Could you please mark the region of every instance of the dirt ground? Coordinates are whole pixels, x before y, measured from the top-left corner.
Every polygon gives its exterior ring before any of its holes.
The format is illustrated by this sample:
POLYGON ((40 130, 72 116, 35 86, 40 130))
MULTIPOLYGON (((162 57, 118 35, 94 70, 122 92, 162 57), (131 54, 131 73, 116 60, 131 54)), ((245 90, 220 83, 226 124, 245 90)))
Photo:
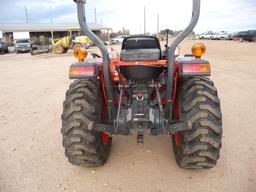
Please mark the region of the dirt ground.
MULTIPOLYGON (((70 64, 75 61, 71 52, 64 56, 56 55, 41 55, 32 57, 28 54, 12 54, 0 56, 0 157, 1 161, 0 172, 0 192, 60 192, 64 191, 71 192, 144 192, 168 192, 172 191, 193 192, 203 191, 234 192, 252 192, 256 191, 256 106, 256 43, 246 43, 223 41, 204 41, 208 49, 206 56, 212 64, 213 71, 212 77, 219 92, 222 104, 224 136, 220 160, 215 168, 208 170, 185 170, 177 167, 168 136, 151 137, 147 136, 144 145, 136 145, 136 137, 115 136, 109 160, 105 166, 98 168, 83 168, 70 165, 64 155, 64 150, 61 143, 62 139, 60 131, 61 123, 60 116, 62 112, 62 104, 66 90, 70 82, 68 78, 68 69, 70 64)), ((195 41, 187 40, 180 46, 184 50, 189 50, 195 41)))

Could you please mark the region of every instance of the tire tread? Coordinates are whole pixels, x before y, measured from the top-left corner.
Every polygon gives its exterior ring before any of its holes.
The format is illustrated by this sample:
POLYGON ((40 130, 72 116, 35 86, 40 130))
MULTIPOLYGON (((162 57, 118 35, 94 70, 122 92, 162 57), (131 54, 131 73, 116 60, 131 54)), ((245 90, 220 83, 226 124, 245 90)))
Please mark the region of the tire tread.
POLYGON ((177 162, 180 167, 185 168, 197 169, 200 168, 211 168, 215 166, 219 157, 221 145, 222 129, 222 116, 220 106, 220 101, 218 97, 217 90, 214 86, 214 83, 210 79, 206 78, 197 77, 193 77, 179 82, 178 92, 178 96, 180 104, 181 112, 185 118, 185 121, 190 121, 192 124, 192 129, 188 131, 181 132, 181 142, 179 146, 175 144, 174 139, 173 140, 173 145, 175 157, 177 162))
POLYGON ((66 93, 66 99, 63 104, 64 107, 62 117, 62 125, 63 145, 65 149, 65 154, 68 158, 69 162, 75 165, 84 165, 89 167, 94 166, 98 166, 102 165, 106 162, 109 152, 111 144, 111 137, 108 144, 104 145, 101 141, 101 136, 100 132, 90 131, 89 128, 94 122, 98 120, 99 108, 99 98, 101 98, 101 89, 100 84, 98 79, 80 79, 82 80, 77 80, 72 83, 66 93))

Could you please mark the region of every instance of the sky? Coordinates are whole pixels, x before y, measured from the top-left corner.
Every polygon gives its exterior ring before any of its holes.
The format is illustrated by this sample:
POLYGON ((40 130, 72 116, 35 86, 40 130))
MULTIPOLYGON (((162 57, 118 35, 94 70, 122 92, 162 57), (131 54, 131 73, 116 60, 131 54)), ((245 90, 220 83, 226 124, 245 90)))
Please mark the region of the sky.
MULTIPOLYGON (((156 33, 157 29, 157 15, 159 12, 160 20, 160 29, 167 29, 180 30, 185 28, 190 21, 192 8, 192 0, 107 0, 87 0, 86 9, 86 13, 88 22, 95 22, 94 11, 96 7, 97 13, 97 23, 102 24, 107 27, 111 27, 115 31, 122 30, 123 28, 128 29, 133 34, 143 33, 143 13, 144 5, 146 8, 146 31, 150 33, 156 33)), ((211 30, 216 31, 226 31, 233 32, 252 29, 256 30, 256 0, 201 0, 201 13, 199 21, 194 31, 200 33, 211 30)), ((26 5, 29 23, 72 23, 77 22, 76 4, 71 0, 0 0, 0 23, 26 23, 25 5, 26 5)))

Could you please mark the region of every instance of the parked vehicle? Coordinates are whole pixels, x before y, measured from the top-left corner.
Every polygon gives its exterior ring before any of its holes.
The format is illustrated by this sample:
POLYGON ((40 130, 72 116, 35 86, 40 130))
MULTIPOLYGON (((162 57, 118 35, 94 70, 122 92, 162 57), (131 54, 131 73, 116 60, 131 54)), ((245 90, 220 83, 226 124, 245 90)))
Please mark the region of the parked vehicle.
POLYGON ((5 42, 4 41, 3 37, 3 33, 4 32, 0 31, 0 54, 8 53, 8 48, 5 42))
POLYGON ((46 53, 50 53, 52 50, 53 45, 52 44, 51 38, 47 38, 43 37, 45 38, 36 38, 31 42, 31 46, 32 50, 31 51, 31 55, 36 55, 46 53))
POLYGON ((84 33, 99 47, 102 56, 96 56, 92 59, 86 59, 88 54, 85 48, 79 47, 73 52, 78 61, 70 66, 69 73, 70 79, 74 79, 66 93, 66 98, 63 104, 62 123, 61 131, 66 155, 71 164, 85 166, 100 166, 106 163, 109 155, 113 137, 118 134, 125 135, 137 134, 137 144, 144 143, 144 134, 172 136, 172 145, 177 164, 182 168, 195 169, 201 168, 205 169, 214 167, 219 160, 222 136, 222 117, 218 95, 214 83, 210 78, 211 68, 209 61, 203 58, 206 48, 204 44, 198 43, 192 46, 192 54, 187 54, 183 56, 175 56, 175 51, 178 45, 191 33, 199 19, 200 7, 200 0, 193 0, 193 13, 189 26, 179 34, 169 47, 167 56, 163 57, 158 37, 142 35, 125 37, 123 41, 120 54, 112 48, 107 48, 104 44, 89 28, 86 22, 84 5, 87 0, 74 0, 77 4, 79 24, 84 33))
POLYGON ((87 49, 88 48, 91 46, 92 46, 92 41, 86 36, 77 36, 73 39, 75 40, 72 40, 72 45, 70 46, 74 49, 76 49, 77 46, 81 46, 87 49))
POLYGON ((229 38, 229 34, 227 32, 221 31, 223 32, 215 33, 211 36, 211 39, 216 40, 227 40, 229 38))
POLYGON ((234 40, 235 39, 234 34, 235 33, 230 33, 228 36, 227 40, 234 40))
POLYGON ((15 40, 15 52, 18 53, 22 53, 29 52, 31 51, 31 47, 30 40, 28 39, 17 39, 19 40, 15 40))
POLYGON ((55 39, 53 39, 52 42, 53 47, 52 52, 56 54, 62 54, 67 53, 70 46, 71 40, 69 36, 66 36, 61 38, 55 39))
POLYGON ((205 39, 209 40, 212 39, 212 38, 214 34, 212 33, 204 33, 200 35, 199 38, 200 39, 205 39))
POLYGON ((248 42, 256 41, 256 30, 251 30, 247 31, 243 31, 239 32, 234 36, 241 41, 250 41, 248 42))
POLYGON ((8 53, 9 51, 8 52, 8 47, 6 43, 1 41, 0 42, 0 54, 8 53))
POLYGON ((3 36, 3 32, 1 30, 0 32, 0 40, 2 40, 3 36))
POLYGON ((217 33, 213 33, 210 35, 210 39, 213 40, 217 40, 218 38, 218 34, 217 33))
POLYGON ((29 32, 15 32, 14 31, 13 36, 15 43, 15 52, 18 53, 25 52, 29 52, 31 51, 30 36, 29 32))
POLYGON ((220 31, 222 32, 212 32, 204 33, 199 36, 199 39, 203 39, 214 40, 227 40, 231 39, 231 35, 224 31, 220 31))
POLYGON ((116 37, 111 39, 111 44, 121 44, 123 41, 125 37, 126 36, 118 36, 116 37))
POLYGON ((221 31, 223 32, 218 33, 218 36, 220 40, 227 40, 229 38, 229 34, 227 32, 221 31))

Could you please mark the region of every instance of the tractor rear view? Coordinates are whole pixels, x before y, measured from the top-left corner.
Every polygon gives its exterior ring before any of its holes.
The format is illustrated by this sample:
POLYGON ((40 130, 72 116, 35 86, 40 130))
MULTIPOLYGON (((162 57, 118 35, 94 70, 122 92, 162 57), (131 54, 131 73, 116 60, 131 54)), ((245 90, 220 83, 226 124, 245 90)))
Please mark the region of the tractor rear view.
POLYGON ((137 134, 137 143, 144 143, 144 134, 148 133, 154 136, 165 134, 172 137, 173 150, 178 165, 183 168, 211 168, 215 166, 220 154, 222 131, 222 117, 218 95, 214 84, 209 78, 211 71, 210 63, 202 57, 207 49, 203 44, 197 43, 192 48, 192 54, 177 55, 175 51, 179 43, 191 33, 199 18, 200 8, 200 0, 193 0, 193 12, 190 24, 176 38, 170 46, 166 45, 166 50, 161 50, 158 38, 151 36, 127 36, 123 41, 120 54, 112 48, 107 48, 104 44, 87 26, 84 8, 85 0, 74 0, 77 4, 79 22, 82 30, 100 49, 102 56, 87 60, 87 51, 82 47, 75 48, 74 55, 80 61, 71 65, 69 73, 70 79, 74 79, 66 93, 66 98, 63 105, 62 124, 63 145, 69 162, 75 165, 96 166, 102 165, 107 161, 110 151, 113 136, 118 134, 125 135, 137 134))

